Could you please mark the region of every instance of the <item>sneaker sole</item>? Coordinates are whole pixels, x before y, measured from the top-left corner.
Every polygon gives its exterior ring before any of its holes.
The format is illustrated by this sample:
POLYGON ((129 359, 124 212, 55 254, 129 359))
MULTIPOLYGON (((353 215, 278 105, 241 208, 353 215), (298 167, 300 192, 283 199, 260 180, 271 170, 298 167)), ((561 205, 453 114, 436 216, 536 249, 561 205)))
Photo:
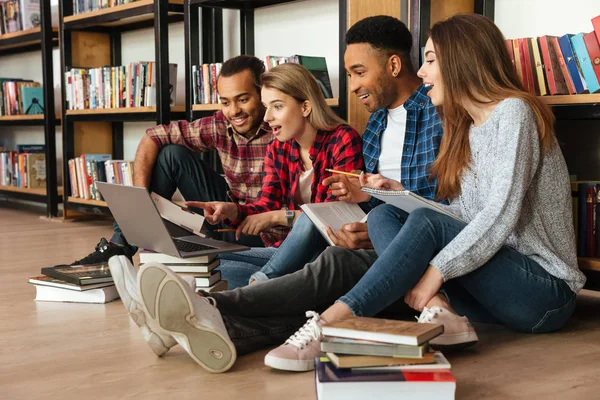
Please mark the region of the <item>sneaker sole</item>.
POLYGON ((470 347, 478 343, 478 335, 474 332, 465 332, 461 333, 452 335, 442 335, 432 339, 429 343, 432 347, 440 349, 461 349, 465 348, 470 347))
POLYGON ((119 295, 125 307, 134 323, 140 328, 145 339, 154 353, 160 357, 167 353, 172 346, 167 346, 161 337, 150 329, 146 322, 145 314, 143 310, 142 305, 135 301, 132 296, 128 293, 125 282, 125 271, 121 263, 120 258, 115 262, 109 262, 109 268, 119 295), (125 292, 125 296, 123 296, 123 291, 125 292))
POLYGON ((200 323, 196 318, 193 304, 181 282, 170 270, 156 266, 148 266, 140 272, 138 279, 142 304, 149 318, 153 318, 160 328, 173 337, 188 353, 197 363, 210 372, 217 373, 224 372, 231 368, 236 359, 236 353, 234 345, 211 328, 200 323))
POLYGON ((265 357, 264 362, 265 365, 275 369, 288 371, 299 372, 303 372, 310 371, 314 370, 314 360, 291 360, 274 357, 267 354, 265 357))

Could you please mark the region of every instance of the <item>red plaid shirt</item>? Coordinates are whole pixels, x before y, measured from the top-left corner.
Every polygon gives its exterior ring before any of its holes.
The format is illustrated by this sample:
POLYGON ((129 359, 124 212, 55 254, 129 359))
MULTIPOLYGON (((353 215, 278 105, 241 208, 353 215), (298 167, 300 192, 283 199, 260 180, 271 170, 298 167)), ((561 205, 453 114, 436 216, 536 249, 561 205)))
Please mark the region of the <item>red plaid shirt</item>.
MULTIPOLYGON (((273 138, 269 125, 263 122, 255 134, 248 139, 233 130, 221 111, 217 111, 212 116, 199 119, 190 123, 184 120, 171 122, 170 125, 160 125, 147 130, 146 134, 160 147, 170 144, 177 144, 182 145, 193 151, 202 152, 213 150, 217 151, 221 161, 225 175, 225 179, 230 189, 228 195, 233 202, 242 205, 256 200, 261 188, 263 165, 268 146, 273 138)), ((271 229, 265 232, 264 240, 266 245, 284 239, 287 232, 280 229, 271 229)))
MULTIPOLYGON (((298 183, 298 179, 302 171, 302 163, 299 152, 300 148, 299 144, 294 140, 282 143, 274 139, 268 147, 264 165, 262 188, 256 201, 242 205, 238 205, 239 219, 233 223, 240 223, 246 216, 280 209, 285 206, 293 211, 299 208, 294 199, 298 183)), ((322 185, 322 180, 331 175, 326 169, 334 169, 344 171, 363 170, 362 141, 357 131, 346 125, 341 125, 332 131, 318 131, 314 142, 309 152, 309 156, 313 164, 314 173, 311 188, 311 203, 329 202, 337 200, 326 186, 322 185)), ((279 246, 282 240, 267 245, 279 246)), ((264 236, 263 241, 267 244, 264 236)))

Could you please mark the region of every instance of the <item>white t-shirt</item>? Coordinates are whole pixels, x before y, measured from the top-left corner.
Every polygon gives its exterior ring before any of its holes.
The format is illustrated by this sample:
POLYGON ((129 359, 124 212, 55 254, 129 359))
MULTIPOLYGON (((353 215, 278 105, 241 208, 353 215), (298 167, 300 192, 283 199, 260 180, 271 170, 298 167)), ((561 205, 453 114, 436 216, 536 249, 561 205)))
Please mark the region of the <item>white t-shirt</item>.
POLYGON ((407 112, 404 107, 401 105, 393 109, 388 109, 387 126, 381 137, 381 149, 378 166, 378 172, 387 178, 401 181, 401 164, 406 128, 407 112))
POLYGON ((295 196, 295 203, 298 205, 307 204, 311 202, 312 186, 313 177, 314 173, 314 168, 309 169, 311 170, 304 171, 300 174, 296 191, 295 196))

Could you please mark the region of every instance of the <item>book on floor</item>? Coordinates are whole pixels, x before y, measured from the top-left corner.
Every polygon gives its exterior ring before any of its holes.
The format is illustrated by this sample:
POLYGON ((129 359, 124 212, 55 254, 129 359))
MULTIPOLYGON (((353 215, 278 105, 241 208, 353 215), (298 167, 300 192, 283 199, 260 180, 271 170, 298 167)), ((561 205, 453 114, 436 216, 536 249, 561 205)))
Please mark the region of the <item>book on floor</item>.
POLYGON ((28 278, 28 283, 36 285, 47 286, 59 288, 68 290, 81 291, 85 291, 100 288, 106 287, 114 285, 113 281, 81 286, 44 275, 40 276, 28 278))
POLYGON ((42 274, 81 286, 83 286, 100 283, 112 282, 113 280, 107 263, 98 263, 100 264, 86 265, 77 265, 73 266, 65 265, 59 265, 52 267, 46 267, 41 269, 42 274))
POLYGON ((321 342, 321 351, 342 354, 367 355, 372 356, 395 357, 412 357, 414 358, 423 357, 427 351, 428 345, 413 346, 387 343, 357 339, 353 339, 325 336, 321 342))
POLYGON ((418 346, 443 333, 444 329, 443 325, 439 324, 431 324, 387 319, 350 316, 342 320, 329 324, 323 326, 322 333, 325 336, 331 336, 355 339, 362 339, 387 343, 392 343, 418 346))
POLYGON ((318 203, 308 203, 300 206, 302 210, 310 219, 330 245, 334 245, 327 232, 327 227, 329 227, 335 232, 340 229, 346 224, 356 222, 364 222, 366 219, 366 215, 359 205, 354 203, 349 203, 341 201, 318 203))
POLYGON ((376 189, 368 187, 362 187, 361 190, 382 201, 403 210, 408 213, 420 208, 428 208, 449 216, 457 220, 462 221, 461 219, 447 211, 443 208, 434 202, 426 199, 414 193, 407 190, 397 191, 399 190, 388 190, 376 189))
POLYGON ((216 259, 209 264, 189 263, 174 263, 176 264, 168 263, 162 263, 173 271, 179 273, 208 273, 210 272, 220 265, 220 260, 216 259))
POLYGON ((434 353, 427 353, 421 358, 389 357, 362 355, 338 354, 327 352, 326 354, 330 361, 338 368, 374 367, 401 366, 413 365, 434 364, 434 353))
POLYGON ((216 258, 218 254, 213 254, 193 257, 181 258, 169 255, 162 253, 155 252, 148 250, 141 250, 139 253, 140 260, 140 264, 146 264, 144 263, 154 262, 166 264, 208 264, 213 262, 216 258))
POLYGON ((203 288, 208 288, 216 283, 221 280, 221 271, 213 271, 205 274, 191 273, 179 273, 179 275, 186 276, 194 276, 196 283, 196 289, 203 288))
POLYGON ((453 400, 456 388, 456 380, 449 370, 429 371, 391 370, 351 369, 337 368, 325 357, 316 357, 315 362, 315 377, 317 396, 319 400, 369 399, 386 400, 408 399, 415 400, 453 400))
POLYGON ((355 367, 351 369, 355 370, 363 370, 361 369, 372 371, 390 371, 399 370, 422 371, 445 370, 451 369, 451 365, 442 352, 438 351, 433 353, 434 359, 434 363, 424 364, 401 365, 391 366, 384 366, 362 367, 355 367))
POLYGON ((36 290, 36 301, 64 302, 87 303, 106 303, 119 298, 119 296, 115 285, 113 285, 87 290, 79 291, 56 287, 35 284, 36 290))
POLYGON ((210 293, 213 292, 218 292, 227 290, 228 286, 228 281, 224 280, 220 280, 216 282, 216 283, 209 287, 205 288, 196 288, 196 291, 201 291, 210 293))

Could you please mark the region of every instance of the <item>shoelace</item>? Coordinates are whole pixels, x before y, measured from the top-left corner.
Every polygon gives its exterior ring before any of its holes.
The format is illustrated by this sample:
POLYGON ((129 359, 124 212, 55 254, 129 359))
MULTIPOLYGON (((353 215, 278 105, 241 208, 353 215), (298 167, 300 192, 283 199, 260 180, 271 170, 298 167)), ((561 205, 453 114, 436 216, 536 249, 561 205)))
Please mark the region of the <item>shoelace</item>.
POLYGON ((442 311, 440 307, 435 306, 430 308, 426 307, 425 306, 420 316, 416 317, 417 321, 417 322, 422 323, 431 322, 431 320, 437 316, 442 311))
POLYGON ((289 338, 286 340, 285 344, 289 344, 299 348, 299 349, 303 349, 307 344, 313 340, 319 340, 321 337, 321 328, 318 322, 319 322, 320 318, 319 314, 313 311, 306 311, 306 317, 310 318, 304 325, 289 338))

